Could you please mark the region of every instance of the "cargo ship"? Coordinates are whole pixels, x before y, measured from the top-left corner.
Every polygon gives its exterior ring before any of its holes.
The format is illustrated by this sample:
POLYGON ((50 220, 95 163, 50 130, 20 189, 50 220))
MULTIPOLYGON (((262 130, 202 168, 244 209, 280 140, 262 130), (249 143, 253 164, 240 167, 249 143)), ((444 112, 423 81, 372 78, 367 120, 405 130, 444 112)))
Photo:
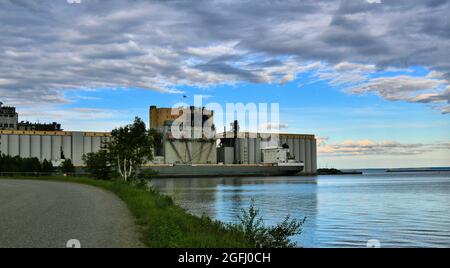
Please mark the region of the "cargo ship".
POLYGON ((170 164, 148 165, 146 167, 149 171, 154 172, 154 177, 161 178, 199 177, 231 177, 254 176, 285 176, 294 175, 301 172, 303 170, 304 164, 299 162, 293 163, 285 163, 263 164, 170 164))
MULTIPOLYGON (((164 178, 195 177, 232 177, 255 176, 284 176, 295 175, 303 171, 304 163, 296 160, 290 156, 288 147, 280 147, 277 146, 261 149, 262 162, 257 164, 233 163, 222 162, 216 163, 178 163, 154 164, 145 165, 149 173, 155 177, 164 178)), ((234 155, 234 148, 230 148, 231 155, 234 155)), ((222 159, 226 160, 226 157, 222 159)))

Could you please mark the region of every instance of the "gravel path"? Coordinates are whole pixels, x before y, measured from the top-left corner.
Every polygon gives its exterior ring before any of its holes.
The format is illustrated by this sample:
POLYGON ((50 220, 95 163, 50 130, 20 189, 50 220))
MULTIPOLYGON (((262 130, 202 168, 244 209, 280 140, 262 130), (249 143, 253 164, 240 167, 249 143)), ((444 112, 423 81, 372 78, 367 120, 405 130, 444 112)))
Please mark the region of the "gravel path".
POLYGON ((67 241, 71 239, 77 239, 82 247, 141 247, 136 225, 132 216, 124 203, 115 195, 107 191, 91 186, 74 183, 0 179, 0 247, 53 247, 57 248, 66 247, 67 241))

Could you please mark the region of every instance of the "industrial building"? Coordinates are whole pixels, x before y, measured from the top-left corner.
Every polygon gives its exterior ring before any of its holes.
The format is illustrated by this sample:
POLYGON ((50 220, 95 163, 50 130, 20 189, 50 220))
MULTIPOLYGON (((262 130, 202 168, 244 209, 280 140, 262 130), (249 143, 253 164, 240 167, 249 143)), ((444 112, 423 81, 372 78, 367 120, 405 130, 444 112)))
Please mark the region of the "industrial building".
POLYGON ((32 123, 27 121, 23 121, 19 122, 19 117, 15 107, 7 106, 3 106, 3 102, 0 102, 0 130, 23 130, 46 131, 62 131, 61 124, 56 122, 48 123, 32 123))
POLYGON ((71 159, 75 166, 83 166, 82 156, 85 154, 98 151, 103 141, 110 140, 110 133, 94 132, 77 132, 55 131, 30 131, 8 130, 0 130, 0 153, 12 156, 19 156, 24 158, 31 157, 35 157, 42 161, 46 159, 53 162, 56 166, 62 159, 71 159))
POLYGON ((4 107, 2 102, 0 102, 0 130, 12 130, 17 129, 18 119, 18 114, 15 107, 5 106, 4 107))
MULTIPOLYGON (((215 132, 213 112, 200 107, 181 108, 173 113, 171 108, 158 108, 152 105, 149 110, 151 128, 158 130, 162 133, 162 140, 161 149, 156 152, 152 164, 176 165, 180 164, 191 165, 227 165, 231 164, 246 165, 264 165, 268 158, 272 162, 280 157, 281 153, 287 157, 282 161, 295 160, 304 164, 302 174, 315 174, 317 170, 317 163, 316 140, 314 135, 298 134, 251 133, 238 131, 237 121, 233 131, 216 134, 215 132), (172 132, 173 123, 180 123, 181 137, 172 132), (212 130, 214 135, 207 137, 203 131, 205 127, 212 130), (188 115, 190 120, 185 120, 188 115)), ((1 107, 4 114, 16 121, 11 129, 0 129, 0 154, 25 157, 36 157, 42 161, 45 159, 50 160, 56 165, 63 159, 71 159, 75 166, 83 166, 82 158, 85 154, 98 151, 103 141, 111 140, 111 133, 103 132, 38 131, 34 130, 17 130, 17 114, 14 107, 1 107)), ((59 129, 58 124, 51 124, 59 129)))
POLYGON ((206 123, 214 131, 213 111, 207 110, 202 107, 196 107, 192 106, 185 108, 171 109, 173 108, 158 108, 155 106, 150 106, 149 114, 150 116, 150 127, 159 131, 163 134, 162 154, 156 156, 154 162, 168 164, 213 164, 217 163, 216 137, 205 137, 203 129, 206 123), (173 133, 171 128, 174 123, 181 123, 179 128, 182 136, 178 137, 173 133))
MULTIPOLYGON (((204 122, 208 122, 208 126, 212 125, 214 130, 213 112, 199 107, 190 107, 184 110, 189 112, 191 119, 191 136, 186 138, 174 138, 171 132, 171 127, 174 121, 178 119, 183 115, 183 108, 179 110, 168 108, 158 108, 155 106, 150 106, 150 122, 151 128, 154 128, 163 133, 163 148, 161 156, 155 158, 155 163, 174 164, 211 164, 215 163, 228 164, 259 164, 263 163, 263 152, 264 148, 283 147, 288 148, 290 157, 304 164, 303 174, 315 174, 317 171, 317 163, 316 140, 314 135, 302 134, 295 134, 253 133, 234 131, 214 135, 214 138, 206 138, 200 134, 194 135, 194 132, 201 133, 204 122), (194 115, 202 121, 194 123, 194 115)), ((235 123, 234 129, 238 130, 237 121, 235 123)))
POLYGON ((192 128, 196 127, 197 130, 201 130, 205 122, 209 121, 210 124, 213 125, 214 111, 208 110, 203 107, 196 107, 192 106, 188 107, 172 108, 158 108, 154 105, 152 105, 149 110, 150 128, 157 129, 162 132, 164 132, 166 127, 170 127, 175 120, 182 118, 184 122, 189 122, 192 128), (186 116, 188 115, 191 118, 183 118, 183 115, 186 116))
POLYGON ((62 131, 61 125, 55 122, 51 123, 42 123, 18 122, 18 114, 15 107, 4 106, 0 101, 0 154, 12 156, 19 156, 23 158, 35 157, 42 161, 45 159, 51 161, 56 165, 63 159, 71 159, 75 166, 83 166, 82 156, 85 154, 98 151, 103 141, 110 139, 111 133, 85 132, 72 132, 62 131))
POLYGON ((226 133, 219 134, 220 143, 218 149, 218 162, 226 164, 259 164, 264 162, 262 151, 265 148, 272 148, 277 147, 289 149, 290 157, 304 164, 303 174, 315 174, 317 171, 317 153, 316 149, 317 143, 314 135, 302 134, 270 133, 260 133, 238 132, 236 138, 233 137, 234 133, 226 133))
POLYGON ((33 123, 26 121, 22 121, 17 124, 17 130, 22 130, 41 131, 62 131, 61 126, 62 125, 56 122, 48 123, 33 123))

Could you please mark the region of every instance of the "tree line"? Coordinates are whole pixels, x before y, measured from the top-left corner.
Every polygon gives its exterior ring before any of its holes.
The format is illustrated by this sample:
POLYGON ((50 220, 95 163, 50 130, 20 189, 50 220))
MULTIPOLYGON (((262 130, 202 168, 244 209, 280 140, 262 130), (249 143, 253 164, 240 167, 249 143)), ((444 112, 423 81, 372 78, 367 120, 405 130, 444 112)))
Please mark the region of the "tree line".
POLYGON ((38 158, 34 157, 27 158, 23 158, 19 156, 12 156, 1 154, 0 157, 0 173, 52 173, 58 171, 65 173, 74 173, 75 169, 70 159, 67 159, 62 162, 60 166, 54 167, 51 161, 45 159, 41 162, 38 158))

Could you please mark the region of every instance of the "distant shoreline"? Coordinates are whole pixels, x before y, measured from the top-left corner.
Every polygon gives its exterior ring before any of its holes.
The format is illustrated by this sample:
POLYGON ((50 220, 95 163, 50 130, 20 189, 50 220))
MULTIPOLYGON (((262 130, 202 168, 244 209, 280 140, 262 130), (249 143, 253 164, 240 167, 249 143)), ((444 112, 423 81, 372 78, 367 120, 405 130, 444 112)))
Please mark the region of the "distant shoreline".
POLYGON ((323 168, 317 170, 317 175, 360 175, 364 173, 361 171, 343 171, 338 169, 330 168, 323 168))
POLYGON ((420 172, 432 172, 436 173, 443 172, 450 172, 450 167, 425 167, 421 168, 376 168, 370 169, 372 168, 366 169, 344 169, 326 168, 322 168, 317 170, 317 175, 351 175, 372 174, 375 170, 375 172, 380 173, 397 173, 420 172))
POLYGON ((450 172, 450 167, 448 168, 396 168, 386 169, 386 172, 450 172))

